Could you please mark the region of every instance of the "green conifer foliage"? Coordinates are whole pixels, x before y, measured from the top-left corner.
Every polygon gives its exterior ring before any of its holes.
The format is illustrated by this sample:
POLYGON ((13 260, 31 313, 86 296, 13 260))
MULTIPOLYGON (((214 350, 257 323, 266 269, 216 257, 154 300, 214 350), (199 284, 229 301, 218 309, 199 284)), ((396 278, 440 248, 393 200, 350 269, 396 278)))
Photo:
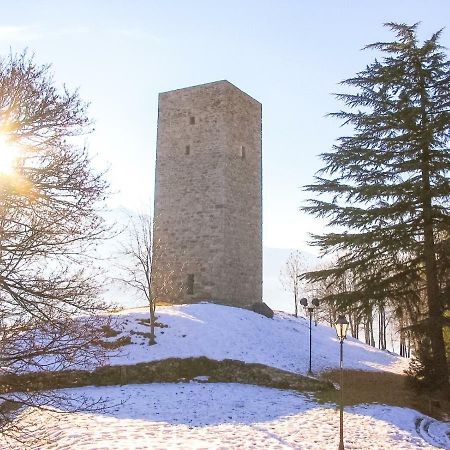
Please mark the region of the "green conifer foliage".
POLYGON ((320 247, 323 253, 339 253, 337 266, 329 270, 310 273, 308 278, 312 280, 327 279, 336 280, 348 271, 358 274, 355 290, 345 292, 337 299, 344 308, 358 301, 378 303, 387 301, 399 303, 412 296, 425 299, 427 316, 419 319, 427 337, 430 347, 432 370, 438 383, 448 386, 448 370, 443 336, 444 308, 438 276, 437 248, 450 232, 450 153, 449 149, 450 127, 450 63, 439 41, 441 30, 422 43, 418 42, 416 34, 418 24, 412 25, 389 23, 385 25, 396 35, 395 41, 374 43, 365 48, 380 52, 382 56, 353 77, 342 82, 350 92, 336 95, 345 105, 344 109, 331 115, 341 120, 352 129, 352 135, 340 137, 331 151, 321 155, 325 165, 317 174, 314 184, 305 187, 315 195, 303 209, 318 217, 326 218, 337 231, 312 237, 312 243, 320 247))

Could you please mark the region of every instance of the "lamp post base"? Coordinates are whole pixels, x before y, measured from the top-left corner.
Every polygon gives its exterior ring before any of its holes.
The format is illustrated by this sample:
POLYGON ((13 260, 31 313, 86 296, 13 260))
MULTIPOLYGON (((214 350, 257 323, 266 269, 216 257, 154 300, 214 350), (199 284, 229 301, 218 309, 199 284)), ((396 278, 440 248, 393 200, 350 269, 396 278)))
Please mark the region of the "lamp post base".
POLYGON ((313 372, 310 370, 309 371, 308 369, 307 376, 312 377, 314 376, 313 372))
POLYGON ((340 442, 339 445, 338 450, 345 450, 344 447, 344 446, 343 442, 340 442))

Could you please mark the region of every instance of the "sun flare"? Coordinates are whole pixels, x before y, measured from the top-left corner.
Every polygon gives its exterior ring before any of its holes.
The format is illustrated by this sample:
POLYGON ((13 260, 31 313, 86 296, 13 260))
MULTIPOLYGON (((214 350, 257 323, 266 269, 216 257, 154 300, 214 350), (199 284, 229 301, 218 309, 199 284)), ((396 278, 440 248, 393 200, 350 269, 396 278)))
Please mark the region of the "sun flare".
POLYGON ((7 175, 12 175, 15 171, 17 164, 17 160, 19 156, 19 151, 17 146, 8 141, 5 136, 0 135, 0 174, 7 175))

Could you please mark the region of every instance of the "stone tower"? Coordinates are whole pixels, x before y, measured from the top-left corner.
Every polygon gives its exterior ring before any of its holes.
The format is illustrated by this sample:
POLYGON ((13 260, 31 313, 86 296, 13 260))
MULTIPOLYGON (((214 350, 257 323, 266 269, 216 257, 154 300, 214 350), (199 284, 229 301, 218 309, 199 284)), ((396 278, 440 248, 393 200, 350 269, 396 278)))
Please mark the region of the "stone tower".
POLYGON ((226 305, 245 306, 262 301, 262 155, 261 104, 227 81, 218 81, 202 85, 161 93, 159 99, 155 188, 152 290, 154 296, 177 303, 187 303, 207 300, 226 305))

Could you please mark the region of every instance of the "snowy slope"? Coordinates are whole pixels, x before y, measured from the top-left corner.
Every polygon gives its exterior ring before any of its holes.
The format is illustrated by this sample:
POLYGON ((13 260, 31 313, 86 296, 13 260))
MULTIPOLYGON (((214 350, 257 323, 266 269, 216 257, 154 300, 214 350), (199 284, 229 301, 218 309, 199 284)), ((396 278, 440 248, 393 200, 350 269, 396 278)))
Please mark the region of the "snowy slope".
MULTIPOLYGON (((293 392, 247 385, 191 382, 168 384, 151 384, 80 388, 63 390, 71 398, 106 399, 106 409, 95 412, 78 413, 45 412, 31 408, 24 409, 15 422, 18 438, 26 440, 26 446, 0 436, 0 449, 40 449, 44 450, 99 449, 310 449, 320 450, 336 449, 338 445, 339 415, 336 405, 320 405, 308 396, 293 392)), ((147 338, 136 333, 148 333, 149 328, 138 321, 149 318, 145 309, 125 310, 113 316, 113 327, 121 332, 113 340, 130 335, 133 343, 120 348, 120 355, 105 362, 112 364, 130 364, 173 357, 205 356, 219 360, 227 358, 260 363, 303 374, 308 370, 309 321, 303 318, 297 318, 278 312, 272 320, 246 310, 211 304, 158 307, 158 321, 166 327, 157 329, 157 345, 149 346, 147 338)), ((410 409, 372 404, 346 408, 344 416, 345 446, 346 450, 390 449, 450 449, 450 426, 410 409)), ((350 337, 345 343, 345 366, 349 368, 400 372, 408 365, 408 360, 370 347, 350 337)), ((315 372, 338 367, 339 345, 333 329, 320 325, 313 327, 313 368, 315 372)))
MULTIPOLYGON (((46 437, 49 442, 41 441, 25 447, 31 449, 201 449, 305 449, 325 450, 338 448, 339 412, 333 405, 319 405, 303 395, 292 392, 246 385, 189 383, 185 384, 162 384, 80 388, 71 390, 72 395, 84 394, 93 399, 108 398, 116 405, 100 413, 53 414, 30 410, 22 414, 18 432, 31 425, 34 432, 25 436, 34 439, 46 437)), ((363 405, 346 409, 344 416, 344 441, 346 450, 390 449, 450 449, 449 426, 409 409, 376 405, 363 405)), ((0 449, 24 449, 23 444, 16 444, 0 439, 0 449)))
MULTIPOLYGON (((123 333, 119 336, 131 335, 133 344, 121 348, 119 357, 111 358, 109 364, 131 364, 174 357, 206 356, 212 359, 222 360, 227 358, 259 363, 302 374, 307 373, 309 360, 309 321, 302 317, 296 318, 285 313, 276 313, 273 320, 247 310, 212 304, 177 305, 157 308, 158 322, 167 325, 167 328, 157 328, 157 345, 149 346, 146 338, 130 332, 148 332, 149 328, 138 321, 149 317, 145 309, 126 310, 115 316, 113 328, 123 333)), ((408 366, 408 360, 384 351, 378 350, 352 338, 348 338, 345 343, 345 368, 366 370, 383 370, 400 373, 408 366)), ((339 346, 334 329, 320 324, 312 329, 313 373, 339 366, 339 346)))

